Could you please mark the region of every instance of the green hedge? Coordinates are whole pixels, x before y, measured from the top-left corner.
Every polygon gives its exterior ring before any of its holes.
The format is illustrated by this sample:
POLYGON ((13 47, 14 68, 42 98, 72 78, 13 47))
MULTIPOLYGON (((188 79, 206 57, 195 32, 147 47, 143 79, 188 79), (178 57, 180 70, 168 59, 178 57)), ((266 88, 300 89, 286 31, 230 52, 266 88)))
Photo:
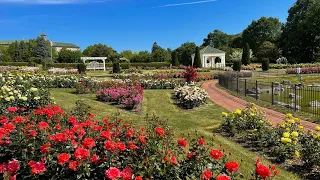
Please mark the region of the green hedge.
POLYGON ((62 68, 73 69, 77 69, 77 67, 78 63, 47 63, 46 66, 46 68, 62 68))
POLYGON ((0 62, 0 66, 28 66, 28 62, 0 62))

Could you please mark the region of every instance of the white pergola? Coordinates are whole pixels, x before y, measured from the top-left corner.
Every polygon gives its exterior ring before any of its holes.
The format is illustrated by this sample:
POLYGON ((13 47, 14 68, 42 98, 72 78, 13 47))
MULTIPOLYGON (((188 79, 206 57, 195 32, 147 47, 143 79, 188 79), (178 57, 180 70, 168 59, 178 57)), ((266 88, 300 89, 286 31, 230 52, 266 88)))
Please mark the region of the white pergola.
POLYGON ((102 70, 106 71, 105 61, 107 60, 107 57, 81 57, 81 59, 83 62, 83 63, 87 65, 87 69, 90 70, 102 70), (101 61, 104 63, 100 63, 96 61, 101 61), (88 61, 92 61, 90 63, 86 62, 88 61))
MULTIPOLYGON (((214 68, 224 68, 225 66, 225 52, 215 48, 209 45, 204 48, 200 50, 200 55, 202 63, 202 67, 205 68, 213 67, 214 68)), ((192 58, 192 66, 194 63, 195 53, 191 56, 192 58)))

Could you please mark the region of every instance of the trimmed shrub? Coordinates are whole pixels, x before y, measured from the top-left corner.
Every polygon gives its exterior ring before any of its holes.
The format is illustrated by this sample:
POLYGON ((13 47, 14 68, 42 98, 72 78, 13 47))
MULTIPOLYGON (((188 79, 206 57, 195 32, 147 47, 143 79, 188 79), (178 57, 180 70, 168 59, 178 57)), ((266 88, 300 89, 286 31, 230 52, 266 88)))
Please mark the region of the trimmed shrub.
POLYGON ((200 53, 199 47, 196 47, 195 58, 194 57, 194 62, 193 66, 196 68, 201 68, 202 66, 201 58, 200 53))
POLYGON ((120 65, 119 61, 114 61, 113 64, 113 71, 111 72, 116 73, 120 73, 120 65))
POLYGON ((128 63, 121 63, 120 65, 121 69, 129 69, 130 68, 130 64, 128 63))
POLYGON ((0 62, 0 66, 28 66, 28 62, 0 62))
POLYGON ((262 70, 264 71, 268 71, 269 69, 269 59, 268 58, 264 58, 263 60, 262 58, 262 70))
POLYGON ((240 71, 241 69, 241 61, 233 61, 233 67, 232 67, 234 71, 240 71))
POLYGON ((84 74, 86 70, 86 65, 83 63, 79 63, 78 62, 77 67, 79 74, 84 74))
POLYGON ((56 68, 65 68, 76 69, 78 64, 79 63, 47 63, 46 67, 49 68, 53 67, 56 68))

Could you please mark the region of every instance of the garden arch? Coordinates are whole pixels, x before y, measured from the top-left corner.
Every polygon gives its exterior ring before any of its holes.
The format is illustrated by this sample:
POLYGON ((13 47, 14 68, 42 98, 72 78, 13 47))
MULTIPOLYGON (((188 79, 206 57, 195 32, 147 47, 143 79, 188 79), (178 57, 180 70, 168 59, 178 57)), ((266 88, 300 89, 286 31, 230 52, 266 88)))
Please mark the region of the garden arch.
POLYGON ((81 61, 82 60, 84 64, 86 64, 88 70, 102 70, 106 71, 105 61, 107 60, 107 57, 81 57, 81 61), (102 61, 102 63, 100 63, 97 61, 102 61))

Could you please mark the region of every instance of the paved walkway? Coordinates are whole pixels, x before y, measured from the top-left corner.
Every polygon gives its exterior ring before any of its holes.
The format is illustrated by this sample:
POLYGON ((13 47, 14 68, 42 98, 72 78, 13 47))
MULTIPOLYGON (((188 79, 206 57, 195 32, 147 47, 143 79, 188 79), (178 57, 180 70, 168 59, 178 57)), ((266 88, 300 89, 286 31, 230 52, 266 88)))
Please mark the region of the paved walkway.
MULTIPOLYGON (((248 103, 248 102, 244 100, 234 96, 223 90, 217 87, 216 86, 218 82, 219 81, 208 81, 210 82, 205 82, 202 86, 207 92, 209 96, 212 101, 230 111, 233 111, 237 109, 241 109, 245 108, 248 103)), ((279 112, 269 109, 263 107, 257 106, 257 108, 263 110, 266 114, 267 118, 271 121, 274 126, 284 121, 284 119, 285 115, 279 112)), ((315 127, 319 125, 306 121, 301 120, 301 125, 303 125, 304 126, 306 130, 315 130, 315 127)))

